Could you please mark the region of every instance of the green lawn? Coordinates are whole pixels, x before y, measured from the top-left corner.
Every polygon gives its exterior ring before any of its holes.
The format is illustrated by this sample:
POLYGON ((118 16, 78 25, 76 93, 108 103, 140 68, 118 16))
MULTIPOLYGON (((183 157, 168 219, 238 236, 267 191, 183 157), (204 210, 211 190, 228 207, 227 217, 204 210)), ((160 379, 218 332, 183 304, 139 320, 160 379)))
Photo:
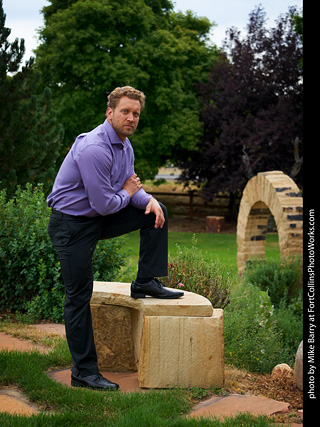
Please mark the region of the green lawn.
POLYGON ((184 390, 180 389, 152 390, 145 392, 122 393, 118 392, 104 392, 85 389, 68 387, 53 380, 47 375, 48 371, 70 365, 70 353, 65 339, 57 338, 52 349, 48 354, 41 354, 37 352, 0 351, 0 388, 10 386, 18 387, 27 397, 41 409, 40 413, 32 416, 21 416, 0 412, 0 426, 35 427, 73 427, 174 427, 235 427, 250 426, 265 427, 275 425, 266 417, 255 417, 248 414, 239 415, 234 418, 228 418, 224 421, 204 419, 188 419, 186 416, 195 402, 190 399, 201 390, 190 389, 184 390))
MULTIPOLYGON (((197 246, 203 253, 204 259, 209 260, 218 260, 229 267, 231 273, 237 273, 237 251, 236 234, 222 234, 200 233, 195 235, 197 240, 197 246)), ((139 231, 128 234, 124 238, 124 250, 132 250, 128 258, 128 263, 132 268, 133 272, 132 275, 134 279, 136 274, 139 252, 139 231)), ((192 247, 192 238, 194 234, 190 232, 169 232, 169 242, 168 246, 169 252, 169 258, 177 256, 177 244, 182 249, 185 247, 192 247)), ((276 258, 280 256, 277 234, 267 234, 266 239, 266 254, 267 258, 271 257, 276 258)))

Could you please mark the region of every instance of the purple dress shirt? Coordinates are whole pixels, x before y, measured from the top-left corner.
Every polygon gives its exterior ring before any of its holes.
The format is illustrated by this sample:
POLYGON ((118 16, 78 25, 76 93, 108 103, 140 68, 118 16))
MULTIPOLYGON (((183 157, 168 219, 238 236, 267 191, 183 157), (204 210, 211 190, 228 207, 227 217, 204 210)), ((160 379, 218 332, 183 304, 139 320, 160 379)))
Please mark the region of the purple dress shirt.
POLYGON ((130 142, 127 137, 123 143, 107 120, 106 121, 90 132, 78 136, 64 160, 56 177, 52 191, 46 200, 49 207, 70 215, 94 217, 100 215, 107 215, 117 212, 130 204, 143 210, 152 196, 140 188, 131 198, 123 186, 125 182, 134 173, 134 153, 130 142))

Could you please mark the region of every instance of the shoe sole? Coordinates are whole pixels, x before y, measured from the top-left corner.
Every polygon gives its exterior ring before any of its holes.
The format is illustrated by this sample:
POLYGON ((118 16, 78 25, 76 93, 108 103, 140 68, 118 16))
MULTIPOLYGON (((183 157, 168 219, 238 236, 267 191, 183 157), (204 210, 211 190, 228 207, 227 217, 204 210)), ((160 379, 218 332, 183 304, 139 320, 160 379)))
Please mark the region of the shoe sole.
MULTIPOLYGON (((160 296, 148 295, 151 297, 161 299, 176 299, 182 297, 184 294, 177 296, 160 296)), ((146 294, 135 293, 131 293, 131 297, 135 299, 142 298, 146 298, 146 294)))
POLYGON ((136 293, 131 293, 131 297, 136 299, 141 298, 145 298, 146 296, 146 294, 136 293))
POLYGON ((117 388, 104 388, 96 387, 88 385, 86 385, 76 382, 72 380, 71 381, 71 386, 76 387, 87 388, 95 390, 104 391, 116 391, 119 389, 117 388))

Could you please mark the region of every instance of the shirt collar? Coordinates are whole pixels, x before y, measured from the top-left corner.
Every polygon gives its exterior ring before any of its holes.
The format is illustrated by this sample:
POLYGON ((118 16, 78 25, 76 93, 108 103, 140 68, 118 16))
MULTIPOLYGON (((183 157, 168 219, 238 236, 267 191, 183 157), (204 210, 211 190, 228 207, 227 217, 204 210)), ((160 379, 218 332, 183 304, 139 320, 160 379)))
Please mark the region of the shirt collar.
POLYGON ((104 126, 106 130, 110 140, 111 144, 120 144, 124 147, 122 148, 126 148, 128 144, 128 138, 125 139, 123 143, 121 140, 107 119, 106 119, 104 123, 104 126))

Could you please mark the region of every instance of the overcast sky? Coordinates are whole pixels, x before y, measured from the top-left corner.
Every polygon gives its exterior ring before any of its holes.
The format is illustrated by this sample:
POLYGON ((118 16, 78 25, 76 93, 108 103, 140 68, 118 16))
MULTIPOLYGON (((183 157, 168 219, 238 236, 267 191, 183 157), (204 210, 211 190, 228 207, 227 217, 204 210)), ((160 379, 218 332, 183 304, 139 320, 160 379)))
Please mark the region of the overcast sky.
MULTIPOLYGON (((257 5, 261 4, 264 8, 268 19, 267 23, 270 27, 274 26, 274 21, 282 14, 287 13, 289 6, 297 6, 300 11, 302 7, 303 0, 228 0, 172 0, 175 5, 175 10, 184 12, 191 9, 198 16, 206 16, 211 22, 214 21, 216 25, 212 31, 211 39, 216 45, 220 46, 224 38, 226 29, 232 27, 237 27, 244 35, 248 19, 249 14, 257 5)), ((44 0, 3 0, 3 6, 6 17, 6 22, 5 26, 11 29, 11 35, 9 39, 11 42, 16 38, 25 38, 26 53, 24 59, 28 59, 32 54, 32 50, 36 48, 38 42, 36 29, 43 26, 43 17, 40 10, 51 2, 44 0)))

